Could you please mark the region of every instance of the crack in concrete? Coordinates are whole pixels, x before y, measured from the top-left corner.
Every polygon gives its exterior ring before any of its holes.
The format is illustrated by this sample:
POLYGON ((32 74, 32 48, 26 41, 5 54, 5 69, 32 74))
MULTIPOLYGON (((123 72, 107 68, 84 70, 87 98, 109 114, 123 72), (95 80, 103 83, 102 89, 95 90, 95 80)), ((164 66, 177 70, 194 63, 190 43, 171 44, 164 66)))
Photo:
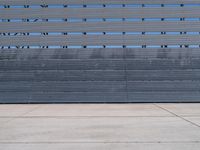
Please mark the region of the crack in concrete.
POLYGON ((154 104, 155 106, 165 111, 166 111, 171 114, 189 123, 196 127, 200 128, 200 125, 197 124, 181 116, 180 116, 177 114, 165 108, 164 108, 157 104, 154 104))

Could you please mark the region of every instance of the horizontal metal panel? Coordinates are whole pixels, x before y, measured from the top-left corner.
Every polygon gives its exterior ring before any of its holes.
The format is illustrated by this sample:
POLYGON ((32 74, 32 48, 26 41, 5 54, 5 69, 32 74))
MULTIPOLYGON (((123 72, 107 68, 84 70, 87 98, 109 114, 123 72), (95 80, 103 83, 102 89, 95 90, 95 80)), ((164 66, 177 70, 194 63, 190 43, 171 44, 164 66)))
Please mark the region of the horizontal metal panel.
POLYGON ((12 61, 9 60, 5 61, 0 61, 0 66, 1 70, 124 70, 125 67, 124 60, 119 59, 121 60, 36 60, 32 60, 22 61, 24 60, 12 61))
POLYGON ((33 46, 56 46, 54 45, 62 46, 69 45, 67 46, 88 45, 92 46, 103 45, 199 45, 200 37, 200 35, 71 35, 43 36, 44 35, 38 36, 33 36, 0 36, 1 40, 0 41, 0 46, 28 46, 26 45, 33 46))
POLYGON ((146 59, 140 60, 133 60, 129 59, 131 60, 126 60, 126 70, 171 70, 188 69, 199 69, 200 67, 200 59, 177 59, 173 60, 167 59, 152 59, 154 60, 149 59, 145 60, 146 59))
POLYGON ((9 82, 0 82, 0 92, 125 92, 126 90, 126 82, 124 81, 79 81, 56 81, 50 82, 52 81, 44 82, 29 82, 31 81, 23 82, 11 82, 7 81, 9 82))
POLYGON ((200 49, 198 48, 145 48, 141 49, 141 48, 136 49, 132 48, 128 48, 125 50, 125 54, 124 58, 129 59, 153 59, 157 58, 162 59, 185 59, 200 58, 200 49))
POLYGON ((152 102, 199 102, 200 93, 198 92, 129 92, 128 95, 128 102, 147 102, 145 103, 152 102))
POLYGON ((27 0, 1 0, 0 3, 0 5, 43 5, 41 4, 51 5, 66 4, 64 5, 71 4, 198 4, 200 3, 199 0, 94 0, 58 0, 27 0))
POLYGON ((26 92, 0 92, 0 103, 67 103, 65 102, 72 103, 76 103, 83 102, 81 103, 93 102, 93 103, 97 102, 101 103, 106 102, 127 102, 127 93, 125 92, 80 92, 30 92, 32 93, 26 92))
POLYGON ((126 70, 138 70, 169 70, 190 69, 200 69, 200 59, 138 59, 140 60, 136 59, 125 60, 125 61, 121 59, 117 60, 108 60, 104 59, 106 60, 36 60, 26 60, 28 61, 18 60, 20 61, 14 60, 0 61, 0 67, 2 71, 5 70, 126 70))
POLYGON ((189 92, 196 92, 200 91, 200 82, 198 81, 128 81, 127 84, 127 91, 130 92, 153 92, 157 91, 162 92, 178 92, 182 91, 189 92))
POLYGON ((154 21, 152 22, 0 22, 0 32, 8 33, 25 32, 37 33, 42 32, 199 32, 200 30, 200 22, 198 21, 154 21))
POLYGON ((126 70, 126 77, 127 81, 175 81, 190 80, 195 81, 200 80, 200 70, 166 70, 162 69, 164 70, 126 70))
POLYGON ((127 93, 125 92, 92 92, 94 93, 86 92, 52 92, 48 93, 42 92, 31 93, 27 92, 0 92, 0 103, 67 103, 65 102, 72 103, 85 103, 90 102, 97 103, 122 102, 120 103, 131 102, 183 102, 199 102, 200 92, 129 92, 128 95, 128 100, 127 97, 127 93))
POLYGON ((5 19, 17 19, 24 18, 43 19, 74 18, 95 18, 93 19, 100 18, 197 18, 199 17, 200 9, 197 7, 165 7, 161 8, 110 8, 40 8, 36 9, 30 8, 16 8, 0 9, 0 18, 5 19))
POLYGON ((60 81, 34 82, 26 81, 17 82, 13 82, 7 81, 9 82, 1 82, 0 87, 0 92, 127 92, 125 91, 132 92, 178 92, 182 91, 189 92, 196 92, 200 91, 200 82, 198 81, 128 81, 126 86, 126 81, 66 81, 60 81))
POLYGON ((30 71, 20 70, 0 71, 0 81, 31 81, 29 82, 36 81, 89 81, 125 81, 123 80, 132 81, 176 81, 189 80, 196 81, 200 80, 200 70, 194 70, 190 69, 192 70, 125 70, 72 70, 32 70, 30 71))
MULTIPOLYGON (((126 79, 125 76, 125 70, 34 70, 30 71, 18 70, 13 70, 9 71, 0 71, 0 81, 123 81, 126 79)), ((199 72, 199 76, 196 77, 200 77, 200 70, 199 72)))
POLYGON ((124 48, 126 49, 120 48, 98 48, 90 49, 86 48, 82 49, 83 48, 75 49, 66 48, 64 49, 0 49, 0 60, 29 60, 34 59, 34 60, 55 59, 112 59, 153 59, 157 58, 162 59, 162 58, 166 59, 185 59, 200 58, 200 49, 198 48, 124 48))
MULTIPOLYGON (((0 60, 11 60, 13 59, 22 60, 39 59, 37 60, 44 59, 111 59, 109 58, 117 59, 124 58, 124 54, 126 49, 116 49, 108 48, 110 49, 104 48, 97 48, 91 49, 83 48, 85 49, 80 48, 76 49, 65 48, 63 49, 0 49, 0 60)), ((191 49, 191 55, 195 56, 194 57, 198 56, 200 57, 200 49, 191 49), (192 53, 193 51, 194 53, 194 54, 192 53)), ((137 54, 140 55, 140 53, 138 50, 137 54)), ((184 50, 180 50, 181 54, 184 50)))

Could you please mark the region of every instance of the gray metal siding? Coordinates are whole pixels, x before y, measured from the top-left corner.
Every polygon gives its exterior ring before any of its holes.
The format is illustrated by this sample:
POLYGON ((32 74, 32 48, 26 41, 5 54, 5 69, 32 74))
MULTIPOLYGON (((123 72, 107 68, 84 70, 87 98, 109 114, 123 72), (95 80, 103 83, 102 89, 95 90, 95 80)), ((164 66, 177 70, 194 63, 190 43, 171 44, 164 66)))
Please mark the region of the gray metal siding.
POLYGON ((200 102, 200 22, 199 18, 200 10, 200 0, 86 0, 0 0, 0 99, 0 103, 57 103, 70 102, 74 103, 85 102, 192 102, 200 102), (131 5, 140 5, 131 9, 131 5), (78 5, 75 7, 69 7, 69 5, 78 5), (53 8, 52 5, 60 5, 53 8), (114 7, 116 4, 118 8, 114 7))
POLYGON ((48 35, 44 36, 43 35, 39 36, 10 36, 8 37, 4 36, 1 38, 0 45, 9 46, 9 45, 13 46, 17 45, 24 46, 30 45, 28 46, 46 46, 50 45, 50 46, 55 45, 66 46, 64 45, 72 46, 79 45, 77 46, 88 45, 92 46, 107 45, 119 45, 117 46, 124 45, 198 45, 200 40, 200 35, 55 35, 57 36, 52 35, 48 35))
POLYGON ((26 22, 17 22, 13 23, 11 22, 2 22, 0 25, 0 32, 7 33, 12 32, 10 33, 23 32, 75 32, 83 32, 83 28, 85 32, 138 32, 162 32, 164 28, 165 33, 166 32, 196 32, 200 31, 200 22, 198 21, 193 21, 191 24, 191 21, 170 21, 155 21, 153 22, 32 22, 34 23, 26 22))
POLYGON ((8 103, 16 102, 17 103, 36 102, 40 103, 49 102, 130 102, 184 102, 190 101, 197 102, 200 95, 200 70, 199 49, 154 49, 146 55, 148 59, 143 55, 147 49, 85 49, 86 53, 80 54, 81 49, 51 49, 48 54, 46 49, 31 49, 31 53, 29 53, 25 50, 21 49, 22 50, 14 50, 6 51, 1 50, 2 57, 0 63, 1 72, 0 75, 0 90, 1 102, 8 103), (56 51, 61 52, 55 55, 56 51), (97 52, 102 52, 97 55, 97 52), (71 55, 66 55, 71 53, 71 55))
POLYGON ((176 8, 170 7, 172 8, 150 8, 145 8, 94 8, 44 8, 40 8, 36 9, 30 8, 13 8, 0 10, 0 18, 7 19, 21 19, 25 18, 34 19, 48 19, 67 18, 81 19, 84 18, 92 19, 101 18, 195 18, 193 17, 197 18, 199 17, 200 9, 198 8, 183 8, 185 7, 176 8))
POLYGON ((74 4, 109 4, 199 4, 199 0, 95 0, 97 1, 91 0, 55 0, 57 1, 53 0, 1 0, 0 3, 0 5, 40 5, 44 4, 49 5, 56 5, 61 4, 65 5, 74 4))

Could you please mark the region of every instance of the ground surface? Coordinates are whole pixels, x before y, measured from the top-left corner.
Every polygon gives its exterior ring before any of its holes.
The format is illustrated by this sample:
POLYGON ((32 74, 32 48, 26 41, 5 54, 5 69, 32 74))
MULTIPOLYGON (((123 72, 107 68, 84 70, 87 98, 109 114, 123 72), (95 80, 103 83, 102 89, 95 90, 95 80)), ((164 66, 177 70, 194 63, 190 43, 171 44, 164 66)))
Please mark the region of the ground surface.
POLYGON ((200 104, 62 104, 60 105, 0 105, 0 150, 81 150, 146 150, 200 150, 200 104))

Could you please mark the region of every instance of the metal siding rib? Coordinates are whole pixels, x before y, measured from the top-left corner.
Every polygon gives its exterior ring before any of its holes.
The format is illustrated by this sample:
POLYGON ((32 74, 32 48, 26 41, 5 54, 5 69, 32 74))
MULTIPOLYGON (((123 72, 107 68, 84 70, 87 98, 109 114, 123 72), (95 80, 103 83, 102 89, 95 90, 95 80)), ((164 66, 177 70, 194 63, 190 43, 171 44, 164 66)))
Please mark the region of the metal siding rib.
POLYGON ((92 19, 101 18, 196 18, 194 17, 199 18, 200 10, 198 7, 174 7, 152 8, 147 8, 143 7, 145 8, 39 8, 35 9, 31 8, 12 8, 0 9, 0 18, 5 19, 33 19, 50 19, 69 18, 80 18, 94 18, 92 19))
POLYGON ((67 45, 69 46, 84 45, 94 45, 92 46, 101 45, 198 45, 200 40, 200 35, 61 35, 53 36, 47 36, 5 36, 1 37, 0 44, 0 45, 4 46, 8 46, 10 45, 14 46, 18 45, 25 46, 29 45, 30 46, 44 46, 53 45, 51 46, 59 45, 63 46, 67 45))
POLYGON ((169 32, 196 32, 200 31, 200 22, 198 21, 193 21, 191 24, 191 21, 154 21, 152 22, 14 22, 16 23, 10 22, 1 22, 0 25, 0 32, 10 33, 23 32, 30 32, 30 33, 34 32, 38 33, 39 32, 120 32, 164 32, 162 31, 169 32))
POLYGON ((138 48, 125 48, 127 49, 120 48, 114 49, 116 48, 84 48, 84 50, 81 48, 77 48, 70 49, 72 48, 54 49, 45 49, 39 48, 37 49, 33 49, 29 50, 25 49, 0 49, 0 59, 3 60, 35 60, 35 59, 39 60, 43 60, 52 59, 57 60, 57 59, 61 60, 82 59, 80 60, 89 59, 122 59, 148 59, 146 58, 153 59, 179 59, 183 58, 188 59, 200 59, 200 48, 142 48, 144 49, 138 48))
POLYGON ((75 4, 198 4, 200 3, 199 0, 55 0, 57 1, 53 0, 1 0, 0 3, 0 5, 43 5, 41 4, 51 5, 66 4, 64 5, 75 4))

